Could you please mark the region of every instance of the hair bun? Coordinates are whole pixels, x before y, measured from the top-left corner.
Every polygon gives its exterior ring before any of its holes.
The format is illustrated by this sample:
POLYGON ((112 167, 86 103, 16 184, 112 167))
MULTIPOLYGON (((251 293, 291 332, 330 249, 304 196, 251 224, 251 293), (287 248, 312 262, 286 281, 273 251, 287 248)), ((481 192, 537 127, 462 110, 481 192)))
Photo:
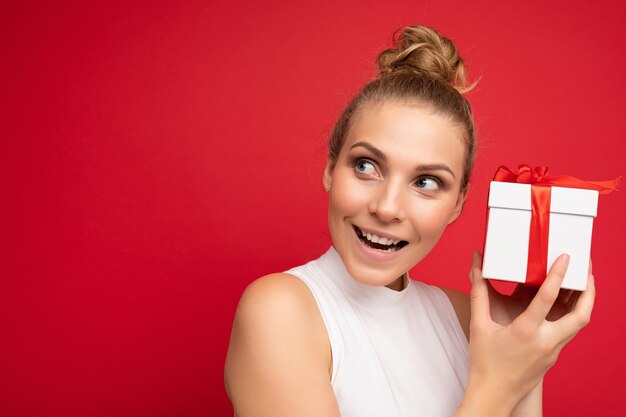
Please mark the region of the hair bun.
POLYGON ((440 34, 434 29, 424 26, 417 25, 399 29, 394 35, 394 47, 382 52, 378 57, 377 62, 379 67, 380 77, 395 73, 407 72, 428 76, 445 82, 462 93, 472 90, 476 82, 468 86, 466 80, 466 72, 464 63, 452 41, 440 34))

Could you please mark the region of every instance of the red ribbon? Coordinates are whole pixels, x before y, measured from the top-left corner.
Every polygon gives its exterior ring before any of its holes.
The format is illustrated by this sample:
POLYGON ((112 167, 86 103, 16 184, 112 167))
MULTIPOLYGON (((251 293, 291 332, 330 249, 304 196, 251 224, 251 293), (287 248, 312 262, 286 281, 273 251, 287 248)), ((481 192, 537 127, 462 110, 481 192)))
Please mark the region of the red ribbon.
POLYGON ((531 205, 532 215, 530 229, 526 285, 540 286, 545 279, 547 271, 547 259, 551 195, 551 187, 555 186, 596 190, 601 194, 607 194, 613 191, 617 191, 621 181, 621 176, 613 180, 605 181, 585 181, 574 177, 560 175, 548 176, 548 167, 540 166, 532 169, 527 165, 520 165, 517 171, 513 171, 504 166, 500 166, 494 176, 493 181, 531 184, 531 205))

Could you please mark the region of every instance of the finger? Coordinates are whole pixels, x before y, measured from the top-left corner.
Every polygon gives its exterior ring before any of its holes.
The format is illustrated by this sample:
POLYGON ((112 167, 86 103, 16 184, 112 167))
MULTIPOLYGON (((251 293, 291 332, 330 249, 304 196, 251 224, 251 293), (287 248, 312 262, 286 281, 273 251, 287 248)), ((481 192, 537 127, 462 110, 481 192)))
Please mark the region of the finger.
POLYGON ((564 340, 557 344, 556 349, 555 349, 557 353, 561 353, 560 352, 567 343, 568 343, 576 336, 577 332, 576 332, 566 337, 564 340))
POLYGON ((564 306, 568 305, 569 300, 570 300, 575 292, 574 290, 561 290, 557 298, 557 303, 562 305, 564 306))
POLYGON ((572 310, 561 319, 555 322, 554 325, 565 335, 573 335, 589 323, 595 300, 596 293, 593 276, 591 274, 588 278, 587 287, 579 296, 575 306, 572 310))
POLYGON ((580 296, 581 292, 579 291, 575 291, 573 295, 571 296, 567 302, 566 307, 566 311, 568 312, 572 311, 578 300, 580 296))
POLYGON ((570 304, 570 300, 575 297, 574 292, 576 291, 572 290, 561 289, 557 298, 550 311, 546 317, 546 320, 551 321, 555 321, 561 318, 566 314, 572 310, 573 303, 570 304))
POLYGON ((469 272, 472 283, 470 294, 471 321, 484 322, 490 318, 489 300, 489 296, 487 284, 482 275, 481 267, 482 261, 482 257, 480 253, 474 250, 472 258, 472 264, 469 272))
POLYGON ((499 300, 507 296, 502 295, 492 284, 490 280, 486 279, 482 279, 487 288, 488 299, 489 303, 489 317, 491 317, 491 308, 490 306, 495 302, 497 303, 499 300))
POLYGON ((503 295, 492 285, 492 284, 490 280, 485 279, 484 281, 487 287, 488 293, 490 297, 499 297, 503 295))
POLYGON ((561 285, 569 262, 569 256, 565 254, 561 254, 553 264, 545 280, 539 289, 537 293, 530 303, 526 311, 520 316, 533 322, 537 325, 542 324, 550 311, 559 294, 561 285))
MULTIPOLYGON (((567 301, 567 310, 568 312, 572 311, 578 300, 578 299, 583 292, 579 291, 571 291, 574 293, 572 297, 567 301)), ((593 282, 594 286, 594 294, 595 292, 595 283, 594 278, 592 272, 592 262, 590 257, 589 261, 588 272, 588 281, 590 280, 593 282)))

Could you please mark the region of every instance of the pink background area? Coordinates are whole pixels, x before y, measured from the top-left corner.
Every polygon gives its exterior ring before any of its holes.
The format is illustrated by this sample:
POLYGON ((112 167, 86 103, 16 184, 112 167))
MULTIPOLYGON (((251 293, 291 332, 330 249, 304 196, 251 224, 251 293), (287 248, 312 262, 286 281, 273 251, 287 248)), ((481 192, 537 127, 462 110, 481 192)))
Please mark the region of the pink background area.
MULTIPOLYGON (((411 272, 414 278, 467 291, 471 250, 482 247, 488 182, 498 165, 548 165, 551 172, 597 181, 625 174, 626 3, 622 1, 405 1, 237 2, 215 1, 12 2, 0 12, 2 75, 0 122, 2 177, 2 269, 0 280, 0 416, 229 416, 233 413, 223 387, 223 366, 234 312, 241 292, 254 278, 293 267, 320 255, 330 244, 326 223, 326 197, 321 184, 326 139, 338 113, 357 88, 373 74, 373 62, 397 27, 417 23, 433 26, 455 41, 470 69, 470 77, 483 77, 470 97, 476 117, 480 146, 472 189, 463 215, 446 233, 431 255, 411 272)), ((600 197, 592 250, 598 293, 593 320, 564 351, 545 381, 545 411, 548 416, 624 415, 625 248, 625 191, 600 197)))

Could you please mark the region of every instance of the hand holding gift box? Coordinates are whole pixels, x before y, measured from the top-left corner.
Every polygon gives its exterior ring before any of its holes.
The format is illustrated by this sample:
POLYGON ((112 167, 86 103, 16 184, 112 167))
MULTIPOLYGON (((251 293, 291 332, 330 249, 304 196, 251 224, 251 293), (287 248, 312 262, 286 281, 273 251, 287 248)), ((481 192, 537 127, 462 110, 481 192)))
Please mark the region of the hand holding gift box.
POLYGON ((538 167, 533 170, 528 166, 522 164, 516 172, 502 166, 498 169, 490 186, 487 228, 482 269, 484 278, 516 282, 534 286, 540 286, 554 260, 562 253, 570 254, 570 262, 561 288, 583 291, 586 287, 590 253, 593 220, 597 212, 598 194, 606 194, 617 190, 621 177, 611 181, 585 181, 569 176, 547 176, 548 167, 538 167))

